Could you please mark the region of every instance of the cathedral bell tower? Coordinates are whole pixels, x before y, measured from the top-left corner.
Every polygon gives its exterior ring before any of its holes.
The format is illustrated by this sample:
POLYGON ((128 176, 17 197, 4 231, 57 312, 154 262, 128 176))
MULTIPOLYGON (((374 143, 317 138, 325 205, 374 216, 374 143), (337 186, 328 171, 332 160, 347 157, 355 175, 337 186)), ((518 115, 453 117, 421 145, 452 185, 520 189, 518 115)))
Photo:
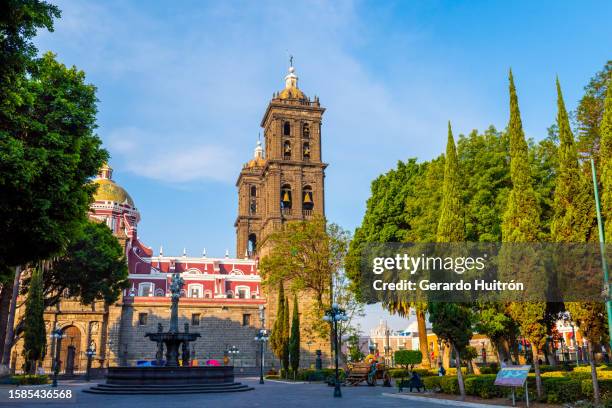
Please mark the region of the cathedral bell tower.
POLYGON ((322 162, 321 145, 321 124, 324 111, 316 95, 312 101, 298 88, 298 78, 292 63, 285 78, 285 88, 274 94, 267 107, 260 125, 263 129, 265 152, 258 140, 253 159, 244 165, 237 182, 239 200, 238 215, 235 224, 237 235, 237 257, 261 256, 257 244, 268 234, 281 226, 285 221, 309 219, 315 214, 324 216, 324 171, 327 165, 322 162))

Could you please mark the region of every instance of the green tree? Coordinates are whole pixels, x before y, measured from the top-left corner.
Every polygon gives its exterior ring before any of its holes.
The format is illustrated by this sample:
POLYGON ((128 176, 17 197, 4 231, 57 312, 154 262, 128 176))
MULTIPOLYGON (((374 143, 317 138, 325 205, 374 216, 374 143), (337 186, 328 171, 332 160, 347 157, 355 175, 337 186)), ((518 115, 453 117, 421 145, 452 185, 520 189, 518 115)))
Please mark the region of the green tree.
POLYGON ((461 397, 465 399, 465 389, 461 367, 461 353, 469 343, 472 336, 472 324, 473 316, 470 309, 461 304, 451 303, 433 302, 429 304, 429 319, 432 324, 432 330, 439 338, 447 342, 455 350, 455 359, 457 370, 457 375, 461 397))
POLYGON ((580 168, 577 149, 571 129, 568 115, 565 106, 558 78, 556 83, 558 98, 558 107, 557 124, 560 144, 558 150, 558 166, 554 194, 554 212, 551 224, 551 238, 553 242, 564 242, 575 243, 588 241, 591 228, 593 223, 592 200, 590 195, 589 182, 584 176, 580 168))
POLYGON ((44 277, 45 307, 55 306, 62 298, 67 296, 78 298, 82 304, 88 305, 98 300, 103 300, 108 306, 118 300, 122 290, 128 287, 128 273, 127 264, 123 248, 106 224, 92 221, 84 221, 80 227, 78 234, 69 244, 64 255, 55 260, 44 277))
POLYGON ((511 70, 509 75, 510 109, 510 118, 508 126, 510 162, 510 172, 512 185, 502 223, 502 238, 504 242, 537 242, 539 237, 540 213, 535 191, 533 185, 533 181, 529 164, 528 147, 524 135, 516 91, 511 70))
POLYGON ((282 281, 290 286, 291 290, 299 294, 304 293, 315 300, 312 305, 308 305, 310 310, 301 310, 304 314, 311 317, 307 320, 303 320, 303 330, 315 337, 324 338, 329 334, 328 325, 324 323, 322 319, 325 308, 330 305, 330 289, 333 277, 344 267, 345 256, 348 249, 349 233, 331 222, 329 225, 323 217, 317 216, 310 220, 289 222, 284 224, 280 230, 272 233, 262 242, 261 246, 270 248, 269 252, 261 260, 259 266, 265 284, 269 286, 275 285, 282 281))
POLYGON ((595 345, 605 343, 607 339, 606 313, 604 304, 600 302, 568 302, 566 306, 571 315, 571 317, 578 325, 581 332, 588 340, 588 349, 590 358, 591 374, 593 386, 593 391, 595 403, 599 405, 600 392, 599 388, 595 363, 595 345))
POLYGON ((274 354, 280 359, 282 359, 283 339, 283 327, 284 315, 285 311, 284 308, 285 304, 284 301, 285 297, 284 292, 284 285, 281 280, 278 284, 277 305, 276 316, 270 337, 270 346, 274 354))
POLYGON ((290 363, 290 318, 289 305, 288 298, 285 296, 283 309, 282 336, 282 354, 281 361, 284 373, 286 378, 288 378, 290 363))
MULTIPOLYGON (((95 187, 90 180, 108 157, 107 152, 101 148, 101 140, 94 134, 96 109, 95 87, 85 83, 85 74, 73 67, 69 69, 55 60, 55 56, 49 53, 32 63, 31 71, 19 90, 21 97, 10 121, 0 123, 0 230, 3 235, 12 238, 0 241, 0 271, 15 267, 16 272, 13 281, 12 293, 17 293, 19 284, 19 266, 60 255, 78 232, 80 224, 86 219, 89 206, 95 187)), ((6 368, 14 338, 12 321, 14 308, 12 304, 7 315, 0 315, 7 328, 2 363, 6 368)), ((11 289, 8 284, 2 288, 3 296, 8 296, 11 289)))
POLYGON ((461 187, 459 179, 459 166, 456 149, 450 122, 448 124, 448 136, 445 159, 445 166, 442 204, 440 209, 440 213, 437 232, 437 242, 457 243, 465 241, 465 228, 463 214, 463 205, 461 197, 461 187))
MULTIPOLYGON (((516 91, 511 70, 509 76, 510 110, 510 118, 508 126, 510 159, 510 172, 512 185, 502 223, 502 236, 503 242, 512 243, 522 243, 537 242, 539 237, 540 213, 529 164, 528 148, 524 135, 516 91)), ((547 330, 546 323, 546 302, 531 302, 529 303, 511 303, 508 308, 509 313, 519 325, 522 333, 531 343, 535 369, 537 393, 540 398, 542 395, 542 383, 538 358, 538 354, 545 342, 547 330)), ((536 255, 530 254, 533 260, 536 255)))
POLYGON ((612 61, 608 61, 602 70, 596 73, 594 76, 584 88, 585 92, 583 96, 580 100, 575 115, 577 124, 578 136, 577 148, 580 153, 589 158, 594 158, 599 166, 600 150, 600 132, 604 109, 604 102, 608 87, 608 82, 612 74, 612 61))
POLYGON ((355 333, 356 334, 351 334, 347 340, 348 348, 348 354, 350 362, 357 362, 362 360, 365 356, 361 350, 359 344, 359 335, 355 333))
MULTIPOLYGON (((445 159, 445 165, 443 189, 443 195, 437 233, 437 242, 446 243, 459 243, 465 240, 465 229, 463 219, 463 211, 461 199, 462 194, 459 179, 459 166, 456 149, 449 121, 448 130, 448 136, 445 159)), ((429 306, 430 320, 434 333, 447 342, 455 349, 458 382, 461 398, 465 399, 465 388, 461 368, 460 353, 467 346, 472 335, 472 325, 471 310, 462 304, 430 302, 429 306)))
MULTIPOLYGON (((601 170, 602 202, 602 211, 605 218, 605 231, 607 243, 612 243, 612 86, 608 86, 604 106, 603 115, 599 132, 601 145, 601 170)), ((612 84, 612 75, 609 81, 612 84)))
POLYGON ((45 324, 43 315, 44 309, 43 281, 41 268, 34 268, 32 274, 26 302, 26 306, 24 324, 24 339, 23 354, 26 361, 26 372, 32 374, 36 372, 37 363, 44 358, 46 341, 46 335, 45 324))
POLYGON ((474 324, 474 330, 478 333, 487 336, 491 341, 497 351, 498 361, 502 361, 511 357, 511 351, 510 346, 514 344, 518 330, 517 324, 507 313, 506 304, 482 302, 474 305, 476 317, 474 324))
MULTIPOLYGON (((403 370, 408 370, 412 371, 415 365, 421 364, 423 357, 421 351, 417 350, 397 350, 394 354, 394 358, 395 364, 399 365, 405 369, 403 370)), ((404 373, 402 373, 402 380, 404 377, 404 373)))
MULTIPOLYGON (((555 211, 551 231, 553 241, 564 243, 579 243, 589 241, 594 215, 592 211, 592 197, 590 196, 589 181, 581 171, 578 159, 578 154, 562 95, 559 82, 557 79, 558 105, 557 125, 559 130, 560 145, 559 150, 559 166, 556 184, 554 206, 555 211)), ((589 342, 589 352, 593 349, 594 345, 599 343, 604 332, 603 327, 604 303, 586 302, 570 302, 565 305, 575 320, 579 323, 581 330, 589 342)), ((595 402, 599 403, 599 389, 595 365, 592 361, 591 370, 595 402)), ((601 152, 605 153, 605 132, 601 132, 601 152)), ((605 154, 601 156, 603 169, 606 165, 606 158, 605 154)))
POLYGON ((293 304, 293 311, 291 327, 291 331, 289 343, 289 349, 290 365, 292 370, 295 377, 299 368, 300 358, 300 318, 298 308, 298 303, 297 296, 298 295, 294 294, 293 304))

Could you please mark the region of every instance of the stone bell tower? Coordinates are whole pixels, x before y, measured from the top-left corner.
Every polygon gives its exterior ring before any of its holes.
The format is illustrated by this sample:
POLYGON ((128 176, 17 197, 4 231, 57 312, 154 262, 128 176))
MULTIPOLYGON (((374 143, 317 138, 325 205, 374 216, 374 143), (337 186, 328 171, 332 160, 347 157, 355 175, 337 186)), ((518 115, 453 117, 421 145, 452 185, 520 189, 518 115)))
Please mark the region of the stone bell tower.
POLYGON ((265 152, 258 140, 253 159, 244 165, 237 181, 239 199, 238 214, 235 224, 237 235, 237 257, 256 256, 258 242, 286 221, 307 219, 315 214, 324 215, 324 171, 327 165, 322 162, 321 145, 321 124, 324 111, 316 96, 312 101, 298 88, 298 78, 292 63, 285 78, 285 88, 274 94, 267 107, 260 125, 264 130, 265 152))
MULTIPOLYGON (((264 146, 258 141, 253 158, 244 165, 236 183, 239 197, 238 214, 235 224, 237 236, 237 257, 263 257, 270 248, 258 246, 267 235, 281 227, 287 221, 307 220, 315 215, 325 216, 324 183, 324 172, 327 165, 322 161, 321 144, 321 124, 324 111, 317 97, 311 100, 298 88, 298 78, 292 63, 285 78, 285 88, 274 94, 265 111, 261 124, 264 134, 264 146)), ((330 361, 330 339, 313 338, 310 326, 303 322, 301 326, 303 343, 308 339, 309 351, 303 350, 301 365, 307 367, 315 362, 314 350, 322 350, 324 364, 330 361)), ((266 318, 270 328, 276 318, 277 297, 274 289, 267 288, 265 296, 267 300, 266 318)), ((305 292, 299 294, 298 301, 302 312, 313 309, 314 299, 309 293, 305 292)))

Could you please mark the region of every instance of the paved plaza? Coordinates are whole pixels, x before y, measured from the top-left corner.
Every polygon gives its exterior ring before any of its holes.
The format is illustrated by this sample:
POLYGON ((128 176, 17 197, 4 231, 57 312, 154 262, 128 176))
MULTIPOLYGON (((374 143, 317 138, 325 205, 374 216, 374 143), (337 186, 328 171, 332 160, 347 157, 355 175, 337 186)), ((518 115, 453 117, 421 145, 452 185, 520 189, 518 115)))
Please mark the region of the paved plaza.
MULTIPOLYGON (((333 388, 321 383, 313 383, 291 384, 268 381, 263 385, 259 385, 257 379, 246 379, 242 378, 237 380, 255 387, 254 391, 224 394, 190 394, 161 396, 157 395, 98 395, 83 393, 81 390, 90 386, 95 383, 73 382, 64 382, 60 384, 60 388, 70 388, 76 392, 76 402, 50 403, 35 403, 17 402, 0 404, 7 407, 39 407, 44 406, 48 408, 70 407, 105 408, 134 408, 138 407, 155 408, 188 408, 207 407, 230 408, 241 407, 288 408, 313 407, 317 408, 332 407, 348 407, 352 408, 363 407, 389 408, 396 407, 416 407, 433 408, 447 406, 433 403, 417 402, 383 396, 383 393, 397 392, 395 388, 372 387, 364 386, 342 388, 343 398, 333 398, 333 388)), ((6 388, 2 386, 2 392, 6 393, 6 388)))

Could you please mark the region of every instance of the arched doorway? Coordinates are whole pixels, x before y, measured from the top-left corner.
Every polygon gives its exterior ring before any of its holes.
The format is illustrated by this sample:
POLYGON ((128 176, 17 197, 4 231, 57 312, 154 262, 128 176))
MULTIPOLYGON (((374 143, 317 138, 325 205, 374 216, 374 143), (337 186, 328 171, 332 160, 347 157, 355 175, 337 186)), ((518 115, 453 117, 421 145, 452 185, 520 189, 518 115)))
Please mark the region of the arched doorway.
POLYGON ((72 374, 79 371, 81 339, 81 334, 79 329, 75 326, 68 326, 63 329, 63 338, 61 339, 60 358, 61 365, 60 368, 65 374, 72 374))

